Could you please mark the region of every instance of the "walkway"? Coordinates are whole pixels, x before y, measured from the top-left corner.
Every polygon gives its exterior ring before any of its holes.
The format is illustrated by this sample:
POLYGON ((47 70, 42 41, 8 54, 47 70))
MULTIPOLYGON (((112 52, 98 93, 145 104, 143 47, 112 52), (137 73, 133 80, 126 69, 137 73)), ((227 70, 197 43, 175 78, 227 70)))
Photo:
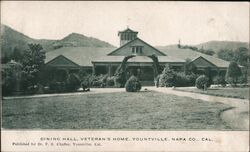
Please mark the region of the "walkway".
POLYGON ((231 98, 221 97, 208 95, 196 93, 187 92, 179 91, 175 90, 171 88, 164 88, 146 87, 150 90, 153 90, 159 92, 165 93, 167 94, 171 94, 179 96, 188 97, 195 99, 199 99, 204 101, 213 102, 217 102, 229 105, 235 108, 223 112, 221 115, 222 120, 224 121, 232 127, 232 128, 242 130, 249 130, 249 100, 245 99, 241 99, 231 98))

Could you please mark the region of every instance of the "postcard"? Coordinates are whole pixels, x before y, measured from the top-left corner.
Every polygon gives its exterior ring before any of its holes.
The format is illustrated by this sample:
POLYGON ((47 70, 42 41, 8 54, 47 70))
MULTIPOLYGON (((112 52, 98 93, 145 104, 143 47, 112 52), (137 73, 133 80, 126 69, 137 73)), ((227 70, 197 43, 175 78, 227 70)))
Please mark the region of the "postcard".
POLYGON ((83 151, 128 151, 132 152, 145 151, 169 151, 174 152, 185 151, 249 152, 249 84, 250 80, 249 31, 249 2, 192 2, 142 1, 1 1, 1 86, 2 90, 1 115, 1 151, 6 152, 20 151, 31 152, 39 152, 52 151, 56 152, 83 151))

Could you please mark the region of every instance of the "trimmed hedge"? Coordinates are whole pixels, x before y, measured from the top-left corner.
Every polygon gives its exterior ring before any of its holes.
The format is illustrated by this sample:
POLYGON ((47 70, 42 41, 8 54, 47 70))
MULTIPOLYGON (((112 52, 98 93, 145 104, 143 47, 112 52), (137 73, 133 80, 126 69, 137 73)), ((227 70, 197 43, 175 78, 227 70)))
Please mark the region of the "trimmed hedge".
POLYGON ((176 87, 180 87, 195 86, 195 82, 197 77, 197 75, 192 73, 187 75, 183 72, 176 72, 172 70, 168 67, 164 69, 163 73, 159 75, 159 86, 162 87, 170 87, 174 86, 176 87))
POLYGON ((210 88, 209 82, 209 78, 204 75, 200 75, 202 76, 199 76, 196 80, 195 84, 198 89, 208 90, 207 89, 209 86, 210 88))
POLYGON ((189 75, 187 75, 183 72, 177 72, 176 74, 175 72, 174 85, 174 86, 179 87, 195 86, 195 82, 197 78, 197 75, 193 74, 193 73, 189 75))
POLYGON ((141 84, 139 80, 134 76, 131 76, 127 81, 125 85, 126 91, 129 92, 136 92, 140 90, 141 88, 141 84))
POLYGON ((216 76, 215 78, 214 76, 213 82, 214 84, 221 85, 223 87, 225 87, 227 83, 225 79, 225 77, 221 76, 216 76))

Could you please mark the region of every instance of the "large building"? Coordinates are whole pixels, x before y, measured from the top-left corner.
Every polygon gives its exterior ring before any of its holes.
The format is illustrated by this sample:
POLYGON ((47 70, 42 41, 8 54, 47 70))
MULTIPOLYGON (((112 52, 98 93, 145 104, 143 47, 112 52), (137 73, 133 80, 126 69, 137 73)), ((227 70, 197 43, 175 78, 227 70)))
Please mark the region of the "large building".
POLYGON ((190 59, 193 64, 201 71, 208 67, 213 71, 217 71, 220 70, 225 71, 229 64, 229 62, 222 60, 212 56, 207 55, 187 49, 181 49, 177 47, 177 45, 166 47, 154 47, 149 44, 138 37, 138 32, 132 30, 128 28, 123 31, 119 31, 118 34, 120 41, 120 45, 118 48, 88 47, 65 47, 46 53, 46 65, 55 68, 59 70, 65 70, 68 72, 76 72, 80 70, 84 70, 89 73, 92 73, 97 75, 102 74, 107 74, 112 76, 117 68, 121 63, 124 58, 129 55, 134 55, 136 56, 128 60, 127 66, 129 72, 136 71, 141 81, 152 81, 154 78, 153 66, 153 62, 148 56, 153 54, 157 56, 161 67, 168 63, 172 67, 177 71, 183 71, 186 60, 190 59))

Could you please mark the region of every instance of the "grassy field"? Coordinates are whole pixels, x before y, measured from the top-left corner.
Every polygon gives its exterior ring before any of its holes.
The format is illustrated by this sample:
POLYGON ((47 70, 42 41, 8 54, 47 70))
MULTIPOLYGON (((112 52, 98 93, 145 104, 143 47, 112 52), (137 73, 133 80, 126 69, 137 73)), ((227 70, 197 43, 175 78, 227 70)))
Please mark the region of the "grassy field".
POLYGON ((199 100, 154 92, 145 92, 131 93, 123 92, 121 93, 86 94, 82 95, 68 96, 52 97, 25 99, 15 99, 3 100, 2 110, 3 108, 2 122, 3 128, 28 129, 109 129, 122 129, 126 130, 143 129, 157 129, 180 130, 194 129, 209 130, 219 130, 230 129, 220 120, 220 112, 230 107, 220 103, 212 103, 199 100))
POLYGON ((212 95, 217 96, 227 97, 243 99, 249 99, 249 88, 245 87, 247 88, 210 88, 206 91, 201 90, 196 88, 176 88, 176 90, 191 92, 199 93, 204 94, 212 95))

